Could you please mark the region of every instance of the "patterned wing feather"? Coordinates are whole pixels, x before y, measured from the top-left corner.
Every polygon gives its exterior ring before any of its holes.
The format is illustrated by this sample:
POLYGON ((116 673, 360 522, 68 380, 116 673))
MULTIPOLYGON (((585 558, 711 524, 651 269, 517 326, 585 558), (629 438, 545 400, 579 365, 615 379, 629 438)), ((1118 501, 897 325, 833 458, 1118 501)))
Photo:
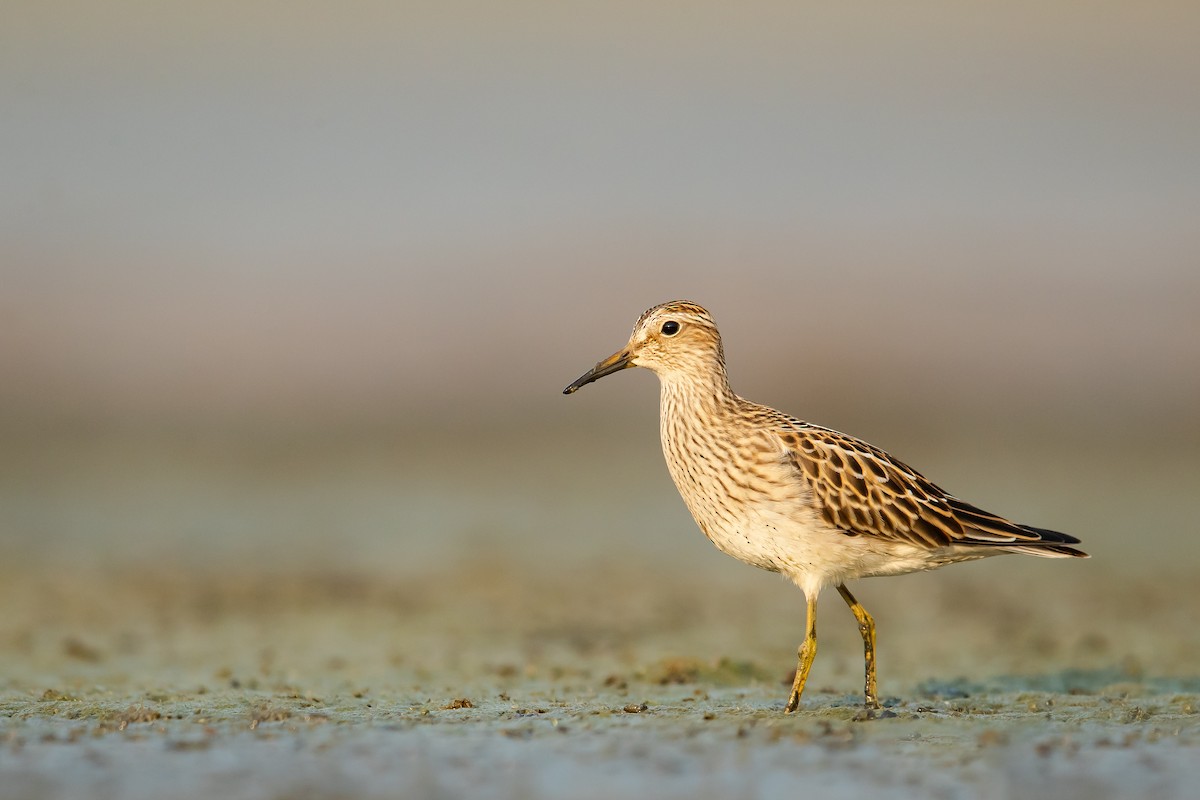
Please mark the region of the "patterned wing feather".
MULTIPOLYGON (((932 548, 956 544, 1003 545, 1044 541, 1038 530, 1028 529, 954 498, 910 467, 877 448, 845 434, 795 421, 779 433, 795 466, 806 477, 823 516, 828 523, 850 535, 867 535, 932 548)), ((1071 541, 1071 536, 1056 541, 1071 541)))

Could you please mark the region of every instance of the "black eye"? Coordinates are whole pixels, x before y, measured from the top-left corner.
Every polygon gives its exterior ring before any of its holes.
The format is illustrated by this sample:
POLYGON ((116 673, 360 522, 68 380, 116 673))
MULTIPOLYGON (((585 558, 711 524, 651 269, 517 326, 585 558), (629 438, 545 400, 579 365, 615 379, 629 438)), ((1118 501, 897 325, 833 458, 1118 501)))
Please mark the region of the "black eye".
POLYGON ((678 322, 669 319, 668 321, 664 322, 661 328, 661 332, 666 336, 672 336, 679 332, 680 326, 678 322))

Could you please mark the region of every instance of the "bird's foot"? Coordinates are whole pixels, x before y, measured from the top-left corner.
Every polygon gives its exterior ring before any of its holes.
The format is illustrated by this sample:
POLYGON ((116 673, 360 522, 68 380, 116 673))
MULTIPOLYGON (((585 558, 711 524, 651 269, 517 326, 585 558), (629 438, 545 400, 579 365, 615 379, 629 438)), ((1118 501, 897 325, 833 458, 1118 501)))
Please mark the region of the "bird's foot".
POLYGON ((878 699, 873 693, 866 695, 863 709, 854 716, 854 721, 864 721, 893 718, 897 717, 897 714, 889 709, 883 708, 878 699))
POLYGON ((894 711, 878 707, 874 707, 867 705, 852 718, 853 721, 858 722, 895 718, 898 716, 894 711))

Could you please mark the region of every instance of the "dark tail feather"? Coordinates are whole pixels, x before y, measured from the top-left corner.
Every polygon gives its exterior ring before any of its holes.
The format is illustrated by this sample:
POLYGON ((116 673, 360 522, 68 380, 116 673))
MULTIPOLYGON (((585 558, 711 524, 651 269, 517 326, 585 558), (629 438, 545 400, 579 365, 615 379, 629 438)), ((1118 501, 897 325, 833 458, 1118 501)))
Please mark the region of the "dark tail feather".
POLYGON ((1066 545, 1081 543, 1079 538, 1061 532, 1024 525, 1020 525, 1022 529, 1038 535, 1040 541, 1025 543, 1010 548, 1013 550, 1028 554, 1045 557, 1076 557, 1085 558, 1090 557, 1086 552, 1066 545))
POLYGON ((1076 537, 1060 532, 1048 529, 1044 529, 1026 525, 1019 526, 1028 531, 1035 533, 1045 542, 1063 544, 1078 544, 1082 541, 1076 537))
POLYGON ((1047 557, 1089 557, 1082 551, 1065 545, 1081 543, 1076 537, 1057 531, 1018 524, 955 498, 947 497, 957 519, 971 530, 969 534, 978 544, 991 544, 1006 550, 1047 557))

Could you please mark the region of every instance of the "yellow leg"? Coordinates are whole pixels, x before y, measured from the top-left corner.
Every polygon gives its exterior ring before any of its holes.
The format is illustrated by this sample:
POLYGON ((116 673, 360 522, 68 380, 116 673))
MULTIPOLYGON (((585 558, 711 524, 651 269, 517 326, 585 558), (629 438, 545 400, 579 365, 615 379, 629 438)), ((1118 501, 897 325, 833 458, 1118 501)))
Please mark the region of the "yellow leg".
POLYGON ((805 638, 798 651, 798 664, 793 685, 789 699, 785 709, 786 714, 793 712, 798 708, 803 690, 817 650, 817 646, 815 626, 816 606, 816 595, 807 598, 806 631, 805 638))
POLYGON ((857 620, 864 645, 865 663, 865 705, 871 709, 880 709, 877 692, 875 658, 875 625, 872 617, 843 584, 838 584, 837 589, 857 620))

